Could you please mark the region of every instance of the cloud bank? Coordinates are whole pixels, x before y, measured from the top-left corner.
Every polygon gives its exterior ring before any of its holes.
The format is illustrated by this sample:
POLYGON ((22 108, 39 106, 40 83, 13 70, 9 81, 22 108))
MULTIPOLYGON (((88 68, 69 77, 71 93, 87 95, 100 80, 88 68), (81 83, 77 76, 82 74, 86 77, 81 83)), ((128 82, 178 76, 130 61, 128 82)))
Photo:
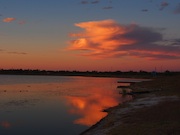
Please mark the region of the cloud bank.
POLYGON ((127 25, 122 25, 118 23, 114 20, 109 19, 109 20, 94 21, 77 23, 74 25, 83 29, 85 29, 81 32, 77 33, 71 33, 70 36, 75 39, 70 41, 70 45, 67 50, 75 50, 79 52, 81 56, 85 56, 97 59, 106 58, 117 58, 127 56, 143 58, 152 59, 176 59, 180 58, 180 46, 179 42, 176 42, 176 45, 168 44, 162 44, 166 41, 164 39, 163 41, 163 36, 160 32, 160 30, 156 30, 152 28, 144 27, 137 25, 133 24, 127 25))

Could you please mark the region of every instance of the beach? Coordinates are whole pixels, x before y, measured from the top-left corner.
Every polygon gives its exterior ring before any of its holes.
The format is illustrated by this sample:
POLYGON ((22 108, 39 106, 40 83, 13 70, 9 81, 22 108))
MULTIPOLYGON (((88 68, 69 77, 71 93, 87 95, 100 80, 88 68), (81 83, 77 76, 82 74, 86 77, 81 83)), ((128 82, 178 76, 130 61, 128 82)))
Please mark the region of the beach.
POLYGON ((81 135, 120 135, 118 134, 127 135, 142 135, 140 134, 149 135, 179 135, 180 133, 180 94, 180 74, 174 75, 170 75, 165 75, 157 76, 151 78, 151 81, 147 81, 135 83, 129 87, 136 93, 146 91, 149 93, 139 94, 134 94, 133 97, 134 98, 132 101, 124 103, 114 107, 107 109, 108 115, 90 128, 82 133, 81 135))

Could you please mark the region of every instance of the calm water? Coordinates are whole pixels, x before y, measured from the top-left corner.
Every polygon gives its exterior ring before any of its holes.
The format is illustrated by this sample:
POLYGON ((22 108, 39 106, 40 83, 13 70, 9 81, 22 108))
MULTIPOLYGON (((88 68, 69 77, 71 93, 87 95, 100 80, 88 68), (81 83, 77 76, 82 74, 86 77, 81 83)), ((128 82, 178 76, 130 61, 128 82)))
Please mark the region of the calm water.
POLYGON ((126 100, 130 100, 130 97, 122 97, 118 92, 116 88, 117 86, 117 78, 74 77, 54 76, 18 76, 0 75, 0 135, 77 135, 88 128, 107 115, 104 111, 103 113, 102 110, 112 106, 114 106, 126 100))

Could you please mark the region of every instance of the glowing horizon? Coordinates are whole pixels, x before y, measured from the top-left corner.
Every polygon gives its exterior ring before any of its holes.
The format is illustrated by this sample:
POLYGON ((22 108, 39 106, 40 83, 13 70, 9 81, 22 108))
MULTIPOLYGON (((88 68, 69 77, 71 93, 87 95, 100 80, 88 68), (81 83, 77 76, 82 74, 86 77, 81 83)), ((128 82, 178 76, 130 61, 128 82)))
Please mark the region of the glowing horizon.
POLYGON ((56 70, 103 71, 131 71, 129 70, 138 71, 142 70, 147 71, 152 71, 155 67, 160 70, 179 71, 180 69, 180 38, 179 25, 180 5, 178 0, 171 2, 158 0, 154 1, 142 0, 137 2, 128 0, 126 1, 110 1, 106 0, 98 1, 83 0, 73 1, 74 0, 67 1, 63 0, 59 1, 36 1, 24 2, 20 0, 15 1, 5 1, 1 2, 0 23, 1 27, 0 36, 0 69, 29 69, 52 70, 56 70))

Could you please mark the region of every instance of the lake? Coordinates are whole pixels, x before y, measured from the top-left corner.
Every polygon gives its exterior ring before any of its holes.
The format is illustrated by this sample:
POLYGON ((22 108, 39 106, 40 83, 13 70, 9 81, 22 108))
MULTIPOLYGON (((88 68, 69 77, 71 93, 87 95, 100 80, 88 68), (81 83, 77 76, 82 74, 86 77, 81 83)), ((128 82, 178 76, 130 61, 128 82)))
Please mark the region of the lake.
POLYGON ((94 124, 107 115, 103 110, 108 108, 119 104, 128 100, 132 100, 130 96, 123 96, 118 93, 117 86, 117 82, 118 78, 83 77, 59 76, 40 76, 4 75, 0 75, 0 134, 3 135, 77 135, 87 129, 94 124))

